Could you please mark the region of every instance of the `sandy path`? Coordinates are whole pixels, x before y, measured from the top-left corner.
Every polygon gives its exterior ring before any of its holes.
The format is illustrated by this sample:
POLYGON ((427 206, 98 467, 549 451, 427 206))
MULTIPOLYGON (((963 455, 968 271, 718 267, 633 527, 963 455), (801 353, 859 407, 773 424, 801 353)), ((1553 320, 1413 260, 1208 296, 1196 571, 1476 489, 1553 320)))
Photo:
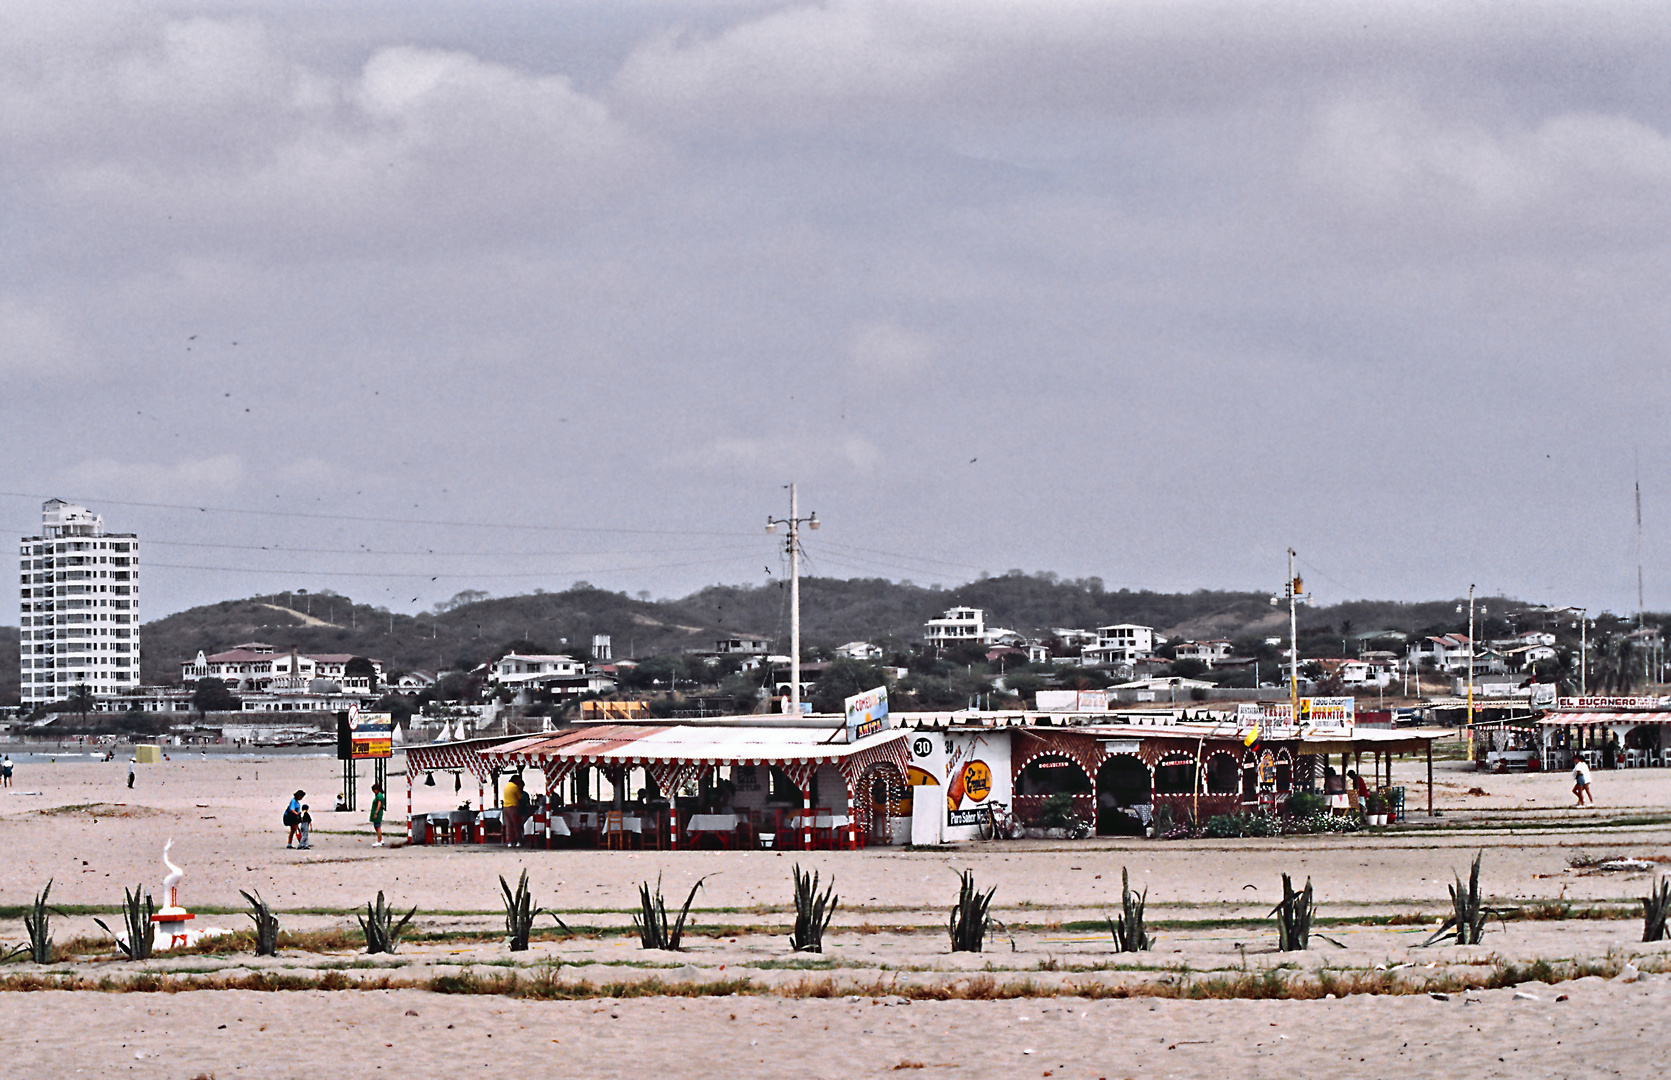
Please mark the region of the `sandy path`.
POLYGON ((0 1055, 9 1077, 156 1076, 480 1075, 504 1072, 596 1077, 725 1076, 748 1072, 817 1077, 888 1075, 1114 1078, 1237 1076, 1259 1078, 1354 1076, 1586 1077, 1658 1075, 1664 1018, 1671 1013, 1671 976, 1622 985, 1587 979, 1557 988, 1527 987, 1539 1000, 1518 999, 1508 989, 1438 1001, 1425 997, 1358 997, 1337 1001, 1086 1001, 1079 999, 895 1004, 849 999, 708 998, 547 1003, 438 996, 416 991, 355 993, 13 994, 0 1001, 0 1055))
MULTIPOLYGON (((1573 870, 1577 852, 1671 858, 1671 769, 1598 775, 1600 811, 1568 811, 1564 777, 1441 772, 1439 830, 1249 841, 1018 843, 924 852, 880 849, 854 853, 513 851, 472 847, 374 848, 362 814, 319 812, 315 851, 286 851, 278 816, 291 790, 305 787, 315 808, 330 805, 340 767, 329 757, 186 757, 141 770, 135 790, 124 788, 125 763, 20 761, 17 787, 0 793, 0 906, 20 907, 51 876, 56 903, 113 909, 125 883, 158 887, 162 843, 172 836, 190 907, 240 909, 239 889, 260 888, 294 930, 354 926, 348 912, 382 888, 399 904, 420 906, 419 930, 498 930, 497 877, 529 869, 538 900, 589 926, 623 926, 638 882, 661 874, 675 903, 698 875, 712 875, 698 902, 698 924, 742 927, 735 937, 693 936, 686 954, 645 954, 625 935, 539 941, 517 964, 563 960, 563 979, 702 981, 743 976, 766 988, 829 975, 850 986, 903 977, 930 985, 985 976, 1043 987, 1173 979, 1177 972, 1403 968, 1412 975, 1489 971, 1494 957, 1517 963, 1640 956, 1648 970, 1664 968, 1669 945, 1641 946, 1638 917, 1495 924, 1485 947, 1414 950, 1423 926, 1325 925, 1345 948, 1322 943, 1308 953, 1276 955, 1266 917, 1283 870, 1314 879, 1324 920, 1442 910, 1451 876, 1484 848, 1488 891, 1507 902, 1634 903, 1655 873, 1605 875, 1573 870), (824 959, 790 958, 780 934, 794 861, 836 876, 844 907, 824 959), (996 912, 1016 931, 979 956, 948 954, 942 923, 961 867, 997 888, 996 912), (1122 865, 1150 892, 1150 919, 1189 921, 1163 930, 1157 951, 1115 963, 1105 933, 1062 926, 1097 919, 1117 899, 1122 865), (1649 819, 1629 828, 1603 821, 1608 815, 1649 819)), ((1061 1076, 1645 1075, 1658 1052, 1671 975, 1626 985, 1584 978, 1518 1001, 1509 990, 1438 1002, 1423 996, 1357 996, 1337 1002, 1029 999, 900 1004, 762 996, 551 1003, 406 990, 176 993, 0 993, 0 1073, 6 1076, 124 1075, 169 1077, 528 1071, 610 1076, 734 1074, 741 1065, 816 1077, 888 1074, 1061 1076)), ((161 957, 142 968, 113 961, 105 947, 53 967, 95 980, 137 972, 319 974, 363 963, 350 948, 261 960, 245 955, 161 957)), ((502 943, 448 940, 404 946, 388 970, 420 984, 436 973, 507 971, 502 943)), ((442 773, 435 788, 417 788, 419 811, 447 808, 462 799, 442 773)), ((59 940, 101 933, 79 912, 57 923, 59 940)), ((22 938, 17 917, 0 918, 0 941, 22 938)), ((241 926, 240 915, 206 913, 201 925, 241 926)), ((396 773, 395 818, 405 809, 404 776, 396 773)))

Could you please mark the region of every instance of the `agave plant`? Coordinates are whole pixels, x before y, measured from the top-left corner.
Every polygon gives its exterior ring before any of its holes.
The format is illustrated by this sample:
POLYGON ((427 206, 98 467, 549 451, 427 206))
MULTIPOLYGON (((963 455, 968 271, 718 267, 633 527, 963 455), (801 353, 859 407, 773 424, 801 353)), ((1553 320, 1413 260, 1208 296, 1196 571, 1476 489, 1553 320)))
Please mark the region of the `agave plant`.
POLYGON ((1667 931, 1667 919, 1671 912, 1671 878, 1661 877, 1655 886, 1651 887, 1649 896, 1643 898, 1645 923, 1643 941, 1652 942, 1664 939, 1668 936, 1667 931))
POLYGON ((1309 876, 1303 890, 1295 891, 1290 876, 1286 872, 1282 876, 1283 900, 1269 913, 1278 917, 1278 951, 1305 951, 1308 947, 1312 921, 1315 911, 1313 887, 1309 876))
POLYGON ((254 923, 256 935, 256 955, 261 956, 276 956, 279 921, 265 900, 261 898, 258 891, 253 895, 246 891, 240 890, 241 894, 250 905, 252 910, 246 913, 254 923))
POLYGON ((840 899, 833 895, 833 878, 822 894, 818 893, 819 875, 816 870, 808 876, 797 864, 793 867, 794 898, 796 918, 790 941, 793 951, 800 952, 822 953, 822 937, 830 923, 840 899))
POLYGON ((531 929, 536 918, 544 910, 533 906, 529 889, 527 871, 523 869, 517 888, 513 891, 501 874, 499 881, 503 895, 507 933, 507 943, 510 951, 528 951, 531 929))
POLYGON ((127 935, 125 939, 111 930, 102 919, 94 918, 95 923, 115 938, 117 946, 129 961, 147 960, 152 956, 155 937, 155 924, 152 918, 156 909, 151 896, 148 892, 142 895, 140 886, 136 885, 132 891, 124 889, 123 915, 127 935))
POLYGON ((1147 890, 1135 895, 1130 891, 1128 870, 1122 867, 1122 915, 1107 921, 1116 946, 1116 951, 1123 952, 1147 951, 1152 948, 1154 941, 1146 932, 1144 924, 1144 914, 1147 890))
POLYGON ((1494 910, 1484 906, 1479 881, 1483 853, 1482 849, 1473 860, 1469 882, 1465 887, 1458 874, 1454 885, 1448 887, 1454 911, 1422 945, 1426 946, 1451 936, 1457 945, 1478 945, 1483 937, 1486 919, 1494 910))
POLYGON ((365 916, 356 915, 365 935, 367 954, 392 953, 395 949, 401 932, 415 915, 415 906, 396 923, 394 919, 394 910, 386 904, 383 892, 379 890, 374 904, 367 902, 365 916))
POLYGON ((659 875, 653 893, 648 882, 640 883, 640 913, 633 915, 633 924, 640 934, 642 948, 649 950, 679 951, 689 910, 697 892, 702 886, 707 877, 699 878, 689 892, 676 921, 670 925, 661 890, 661 879, 659 875))
POLYGON ((975 886, 972 871, 965 870, 960 873, 961 886, 957 903, 951 910, 949 924, 952 952, 979 952, 983 950, 984 939, 991 925, 989 912, 995 886, 982 893, 975 886))
POLYGON ((47 902, 52 884, 50 878, 44 889, 37 895, 31 908, 24 913, 24 920, 29 940, 27 944, 19 946, 7 959, 26 953, 34 963, 44 965, 52 963, 54 954, 54 944, 50 934, 50 913, 58 910, 49 907, 47 902))

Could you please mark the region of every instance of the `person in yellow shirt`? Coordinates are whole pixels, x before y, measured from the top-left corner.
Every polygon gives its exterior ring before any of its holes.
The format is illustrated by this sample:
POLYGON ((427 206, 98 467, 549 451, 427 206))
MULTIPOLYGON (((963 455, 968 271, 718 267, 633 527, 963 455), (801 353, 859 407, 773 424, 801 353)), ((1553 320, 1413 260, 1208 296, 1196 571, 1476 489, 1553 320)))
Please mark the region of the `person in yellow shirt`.
POLYGON ((507 846, 520 846, 522 830, 521 813, 521 804, 523 797, 523 787, 520 774, 512 774, 504 786, 502 802, 502 818, 504 825, 504 841, 507 846))

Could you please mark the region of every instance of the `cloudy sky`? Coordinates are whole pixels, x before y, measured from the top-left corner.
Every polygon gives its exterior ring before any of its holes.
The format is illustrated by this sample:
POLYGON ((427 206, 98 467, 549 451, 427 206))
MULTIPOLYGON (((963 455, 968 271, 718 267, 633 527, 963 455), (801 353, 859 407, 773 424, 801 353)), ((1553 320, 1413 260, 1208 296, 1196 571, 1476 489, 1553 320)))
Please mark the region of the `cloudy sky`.
POLYGON ((1657 4, 983 3, 324 2, 70 5, 16 1, 0 9, 0 436, 8 466, 0 510, 14 535, 36 531, 43 496, 80 500, 148 540, 147 615, 256 591, 325 587, 412 612, 469 587, 503 594, 589 582, 659 596, 783 572, 763 519, 786 514, 789 480, 826 526, 808 540, 812 573, 950 582, 1015 568, 1102 577, 1111 587, 1277 589, 1292 544, 1319 599, 1454 597, 1472 584, 1539 602, 1635 609, 1634 481, 1641 477, 1647 605, 1671 607, 1668 393, 1671 389, 1671 28, 1657 4))

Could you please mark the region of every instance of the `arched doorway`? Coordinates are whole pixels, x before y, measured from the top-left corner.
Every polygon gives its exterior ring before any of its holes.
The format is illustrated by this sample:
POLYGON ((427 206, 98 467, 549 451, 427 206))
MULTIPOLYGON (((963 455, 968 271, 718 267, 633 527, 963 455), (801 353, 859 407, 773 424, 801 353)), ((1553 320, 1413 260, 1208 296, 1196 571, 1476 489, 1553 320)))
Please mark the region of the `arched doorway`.
POLYGON ((1097 779, 1097 835, 1142 835, 1149 820, 1152 801, 1151 775, 1148 769, 1137 757, 1127 754, 1115 754, 1106 759, 1099 769, 1097 779))
POLYGON ((1031 760, 1015 775, 1015 789, 1012 803, 1016 819, 1026 824, 1037 824, 1050 800, 1066 796, 1071 799, 1074 814, 1082 821, 1090 821, 1094 815, 1094 786, 1083 766, 1074 758, 1064 754, 1048 753, 1031 760))

